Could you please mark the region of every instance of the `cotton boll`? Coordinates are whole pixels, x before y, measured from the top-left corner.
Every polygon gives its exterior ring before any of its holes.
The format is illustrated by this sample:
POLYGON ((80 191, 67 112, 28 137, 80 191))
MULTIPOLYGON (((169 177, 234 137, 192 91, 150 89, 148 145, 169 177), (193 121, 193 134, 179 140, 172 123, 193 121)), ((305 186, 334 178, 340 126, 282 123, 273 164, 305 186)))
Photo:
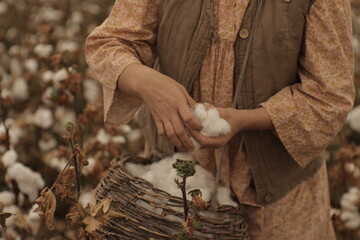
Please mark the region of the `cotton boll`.
POLYGON ((132 129, 128 124, 124 124, 120 126, 119 127, 119 131, 123 134, 127 134, 131 132, 132 130, 132 129))
POLYGON ((67 80, 69 77, 68 71, 65 69, 63 68, 59 70, 53 74, 53 83, 55 87, 59 87, 61 82, 67 80))
POLYGON ((39 140, 38 145, 40 149, 42 152, 46 152, 56 147, 57 145, 57 143, 56 139, 52 138, 46 140, 44 139, 39 140))
POLYGON ((57 22, 61 20, 63 15, 63 12, 59 10, 57 10, 51 7, 43 7, 40 11, 40 12, 37 17, 39 22, 45 21, 46 22, 57 22))
POLYGON ((350 162, 351 163, 346 163, 345 166, 345 171, 353 175, 354 178, 356 178, 360 177, 360 168, 355 165, 354 163, 350 162))
POLYGON ((60 172, 64 169, 68 162, 68 160, 64 157, 60 158, 56 157, 54 157, 50 160, 49 165, 52 169, 56 169, 59 173, 60 172))
POLYGON ((20 212, 19 206, 18 208, 16 205, 9 205, 11 206, 7 206, 2 209, 2 212, 5 212, 13 214, 13 215, 6 219, 5 221, 5 225, 10 228, 15 227, 14 221, 15 215, 19 212, 20 212))
POLYGON ((52 112, 48 109, 44 108, 40 108, 35 112, 33 120, 35 125, 44 129, 46 129, 53 125, 53 117, 52 112))
POLYGON ((8 89, 4 88, 6 89, 2 89, 1 92, 1 98, 4 98, 2 99, 7 98, 9 97, 12 98, 13 96, 12 92, 8 89))
POLYGON ((38 70, 38 63, 36 59, 26 59, 24 63, 24 65, 25 69, 32 73, 36 73, 38 70))
POLYGON ((88 12, 93 15, 98 15, 101 11, 101 7, 98 5, 94 3, 88 2, 84 3, 83 2, 82 7, 83 11, 88 12))
POLYGON ((14 57, 12 57, 10 61, 10 68, 11 74, 17 76, 21 76, 23 73, 23 69, 21 64, 18 58, 14 57))
POLYGON ((9 151, 5 152, 1 159, 4 166, 7 168, 14 164, 17 160, 18 155, 15 150, 7 150, 9 151))
POLYGON ((7 32, 6 30, 6 34, 5 36, 6 40, 11 41, 15 41, 13 40, 17 37, 18 33, 18 29, 15 27, 10 27, 12 28, 8 28, 7 32))
POLYGON ((43 188, 45 184, 44 181, 39 173, 33 171, 29 168, 20 163, 15 163, 8 168, 6 174, 6 178, 9 183, 12 180, 16 181, 17 184, 21 193, 28 195, 30 201, 32 202, 36 199, 38 195, 38 191, 43 188))
POLYGON ((3 1, 4 2, 0 2, 0 15, 1 15, 7 12, 8 8, 8 7, 7 3, 3 1))
POLYGON ((350 230, 354 230, 358 228, 360 225, 360 217, 359 212, 351 211, 343 211, 340 215, 340 219, 345 222, 344 223, 345 227, 346 227, 350 230))
POLYGON ((51 79, 54 79, 54 72, 49 70, 45 71, 41 76, 41 79, 43 83, 47 83, 53 80, 51 79))
POLYGON ((50 106, 54 105, 53 104, 53 102, 51 101, 53 90, 53 88, 52 87, 48 87, 44 92, 44 94, 42 96, 42 101, 45 105, 50 106))
POLYGON ((349 125, 354 131, 360 132, 360 106, 356 106, 350 111, 347 117, 346 121, 349 125))
POLYGON ((139 141, 142 135, 141 130, 139 129, 135 129, 133 130, 126 135, 128 136, 126 136, 128 141, 130 142, 134 142, 139 141))
POLYGON ((38 206, 38 204, 33 204, 32 208, 30 209, 28 214, 25 217, 31 229, 32 234, 35 236, 39 231, 42 223, 42 219, 39 213, 37 212, 35 212, 35 210, 38 206))
MULTIPOLYGON (((24 130, 16 125, 14 124, 12 124, 9 130, 10 142, 11 146, 13 146, 17 144, 18 143, 20 138, 24 136, 24 130)), ((1 134, 1 129, 0 131, 0 136, 1 134)))
POLYGON ((344 224, 348 229, 353 230, 359 227, 360 225, 360 216, 359 209, 360 195, 360 191, 357 187, 353 187, 349 189, 349 191, 342 196, 340 203, 342 210, 340 215, 340 219, 344 222, 344 224))
POLYGON ((126 140, 124 136, 119 135, 117 136, 112 137, 111 141, 117 144, 122 144, 126 143, 126 140))
POLYGON ((65 130, 64 129, 65 124, 68 122, 74 123, 75 124, 77 122, 75 112, 65 107, 60 106, 56 108, 55 113, 55 118, 56 122, 54 128, 55 132, 60 133, 62 134, 65 130))
POLYGON ((11 89, 14 97, 17 100, 23 101, 28 99, 29 97, 29 88, 27 82, 22 78, 17 78, 14 82, 11 89))
POLYGON ((41 58, 48 58, 51 54, 53 50, 53 46, 49 44, 45 45, 47 44, 39 44, 35 46, 34 50, 35 54, 36 54, 41 58))
POLYGON ((84 19, 82 12, 78 11, 74 11, 71 16, 71 22, 76 23, 74 24, 79 24, 83 23, 84 19))
POLYGON ((96 138, 100 143, 105 145, 109 143, 111 139, 111 136, 108 134, 106 132, 102 127, 98 132, 96 138))
POLYGON ((101 89, 99 85, 96 80, 91 79, 87 79, 83 81, 84 93, 84 97, 89 104, 94 103, 98 101, 100 99, 101 95, 101 89))
POLYGON ((79 199, 79 202, 83 208, 85 208, 92 202, 94 197, 94 193, 90 191, 85 191, 87 192, 82 193, 79 199))
POLYGON ((13 192, 7 191, 3 191, 1 192, 0 193, 0 209, 4 207, 4 206, 8 206, 14 204, 15 200, 15 196, 13 192))
POLYGON ((56 48, 58 52, 75 52, 80 49, 80 47, 78 43, 73 41, 65 40, 61 41, 59 41, 56 48))
POLYGON ((94 171, 96 164, 96 160, 93 158, 88 158, 88 165, 83 167, 81 170, 82 175, 87 176, 91 175, 94 171))

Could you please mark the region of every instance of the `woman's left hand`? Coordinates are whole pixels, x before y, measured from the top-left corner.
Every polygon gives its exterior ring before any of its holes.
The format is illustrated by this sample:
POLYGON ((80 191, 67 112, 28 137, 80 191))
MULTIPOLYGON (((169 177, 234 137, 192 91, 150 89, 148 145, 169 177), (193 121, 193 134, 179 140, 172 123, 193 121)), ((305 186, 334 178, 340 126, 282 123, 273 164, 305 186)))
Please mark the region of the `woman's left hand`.
POLYGON ((243 122, 243 118, 241 117, 242 113, 241 110, 239 110, 231 108, 219 108, 212 106, 208 104, 205 104, 206 109, 212 108, 216 108, 219 112, 221 118, 225 119, 230 125, 231 126, 231 130, 229 134, 223 136, 215 137, 206 137, 199 132, 189 127, 188 128, 193 138, 200 144, 202 148, 219 148, 226 145, 227 142, 235 135, 240 131, 242 130, 243 122))
POLYGON ((220 117, 226 120, 231 126, 231 130, 229 134, 223 136, 215 137, 206 137, 198 131, 193 129, 188 125, 187 128, 194 139, 200 144, 201 148, 220 148, 226 145, 231 138, 235 136, 238 132, 246 130, 272 130, 275 134, 275 129, 270 117, 266 110, 262 107, 255 109, 240 109, 242 110, 231 108, 220 108, 207 104, 204 106, 208 109, 209 108, 215 108, 219 111, 220 117))

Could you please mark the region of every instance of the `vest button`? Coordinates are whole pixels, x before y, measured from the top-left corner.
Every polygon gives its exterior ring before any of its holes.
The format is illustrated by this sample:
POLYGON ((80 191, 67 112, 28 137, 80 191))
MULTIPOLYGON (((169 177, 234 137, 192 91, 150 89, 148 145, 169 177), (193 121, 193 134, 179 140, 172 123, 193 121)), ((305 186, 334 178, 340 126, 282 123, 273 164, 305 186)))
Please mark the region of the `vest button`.
POLYGON ((273 195, 269 193, 267 194, 265 194, 264 198, 265 202, 269 202, 268 203, 272 201, 273 199, 273 195))
POLYGON ((249 37, 249 31, 246 29, 241 29, 239 33, 239 36, 243 39, 245 39, 249 37))

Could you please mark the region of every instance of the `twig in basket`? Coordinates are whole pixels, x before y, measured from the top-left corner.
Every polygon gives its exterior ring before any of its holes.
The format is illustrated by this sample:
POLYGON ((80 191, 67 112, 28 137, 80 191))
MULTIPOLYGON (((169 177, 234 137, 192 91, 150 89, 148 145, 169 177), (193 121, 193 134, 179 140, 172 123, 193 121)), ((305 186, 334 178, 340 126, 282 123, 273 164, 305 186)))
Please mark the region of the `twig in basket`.
POLYGON ((193 176, 196 172, 194 164, 192 161, 188 161, 177 159, 176 163, 173 164, 173 168, 177 171, 177 175, 181 177, 182 179, 182 183, 181 181, 180 183, 178 179, 174 179, 179 188, 181 189, 183 198, 184 214, 184 219, 186 223, 188 217, 189 207, 187 202, 186 189, 186 181, 187 177, 193 176))

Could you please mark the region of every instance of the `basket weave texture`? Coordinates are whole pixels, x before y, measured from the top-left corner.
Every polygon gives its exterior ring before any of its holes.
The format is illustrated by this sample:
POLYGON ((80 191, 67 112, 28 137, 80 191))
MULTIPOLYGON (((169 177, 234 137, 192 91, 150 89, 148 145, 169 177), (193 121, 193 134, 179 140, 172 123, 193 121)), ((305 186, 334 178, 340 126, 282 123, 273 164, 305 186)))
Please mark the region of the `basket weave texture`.
MULTIPOLYGON (((184 221, 183 206, 183 199, 172 195, 156 188, 150 183, 141 178, 132 176, 125 168, 124 163, 129 162, 147 164, 151 163, 152 159, 133 157, 124 155, 119 158, 112 159, 111 166, 106 175, 99 184, 96 189, 96 199, 99 200, 109 197, 116 203, 115 211, 119 212, 127 217, 123 218, 112 219, 99 230, 99 233, 104 236, 102 239, 129 239, 133 240, 137 239, 141 240, 158 239, 174 239, 174 235, 183 231, 184 229, 182 225, 184 221)), ((247 231, 247 226, 244 215, 245 210, 244 206, 239 205, 238 207, 226 206, 218 206, 217 211, 209 211, 201 212, 200 217, 197 221, 197 225, 190 239, 249 240, 250 237, 247 231)))

